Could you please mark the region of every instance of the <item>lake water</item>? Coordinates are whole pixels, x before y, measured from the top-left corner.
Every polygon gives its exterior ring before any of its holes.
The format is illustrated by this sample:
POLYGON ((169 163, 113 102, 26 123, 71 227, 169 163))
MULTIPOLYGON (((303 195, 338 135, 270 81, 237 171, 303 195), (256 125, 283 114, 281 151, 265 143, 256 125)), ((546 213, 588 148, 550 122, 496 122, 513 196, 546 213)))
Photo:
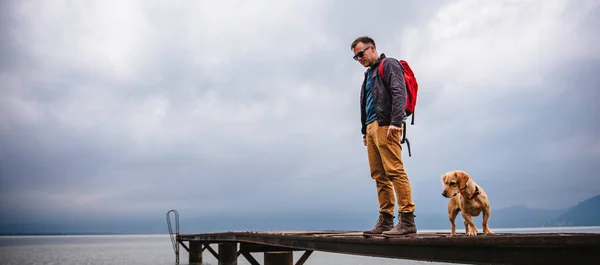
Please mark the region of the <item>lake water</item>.
MULTIPOLYGON (((46 236, 0 236, 0 265, 32 265, 36 264, 85 265, 133 264, 156 265, 175 265, 175 257, 169 235, 108 235, 46 236)), ((380 258, 319 252, 314 252, 304 264, 337 265, 379 264, 386 265, 437 265, 450 263, 439 263, 380 258)), ((559 228, 508 229, 493 229, 499 233, 531 233, 554 232, 577 232, 600 233, 600 227, 561 227, 559 228)), ((206 251, 204 255, 204 265, 217 265, 216 259, 206 251)), ((182 265, 187 264, 188 255, 186 249, 180 248, 180 260, 182 265)), ((250 265, 241 254, 238 259, 238 265, 250 265)), ((253 253, 254 258, 262 263, 263 257, 258 253, 253 253)), ((298 259, 303 252, 294 252, 294 260, 298 259)), ((423 232, 448 232, 444 230, 438 231, 420 231, 423 232)), ((218 245, 210 245, 216 249, 218 245)))

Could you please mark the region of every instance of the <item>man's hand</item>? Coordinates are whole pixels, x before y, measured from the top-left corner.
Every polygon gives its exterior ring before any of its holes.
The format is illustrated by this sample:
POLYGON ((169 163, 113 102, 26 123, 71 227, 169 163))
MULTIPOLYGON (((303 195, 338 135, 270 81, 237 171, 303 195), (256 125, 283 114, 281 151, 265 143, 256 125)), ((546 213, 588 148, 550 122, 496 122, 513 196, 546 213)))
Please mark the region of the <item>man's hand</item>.
POLYGON ((389 125, 387 133, 387 138, 391 140, 393 139, 391 137, 395 136, 396 134, 401 132, 401 127, 398 127, 393 125, 389 125))

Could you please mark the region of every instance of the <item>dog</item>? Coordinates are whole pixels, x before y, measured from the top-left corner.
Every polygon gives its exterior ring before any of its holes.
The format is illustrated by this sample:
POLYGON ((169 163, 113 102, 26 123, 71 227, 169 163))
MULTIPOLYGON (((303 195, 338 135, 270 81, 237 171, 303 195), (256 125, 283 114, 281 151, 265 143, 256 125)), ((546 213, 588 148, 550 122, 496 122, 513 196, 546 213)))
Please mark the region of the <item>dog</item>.
POLYGON ((488 223, 490 216, 490 202, 483 188, 476 183, 465 171, 459 170, 453 170, 444 174, 441 178, 444 188, 442 196, 450 199, 448 203, 448 214, 451 225, 451 231, 450 236, 456 236, 456 230, 455 219, 460 211, 464 220, 465 230, 467 236, 476 236, 478 231, 472 217, 479 216, 480 213, 483 213, 483 219, 482 223, 484 235, 494 235, 495 233, 489 228, 488 223))

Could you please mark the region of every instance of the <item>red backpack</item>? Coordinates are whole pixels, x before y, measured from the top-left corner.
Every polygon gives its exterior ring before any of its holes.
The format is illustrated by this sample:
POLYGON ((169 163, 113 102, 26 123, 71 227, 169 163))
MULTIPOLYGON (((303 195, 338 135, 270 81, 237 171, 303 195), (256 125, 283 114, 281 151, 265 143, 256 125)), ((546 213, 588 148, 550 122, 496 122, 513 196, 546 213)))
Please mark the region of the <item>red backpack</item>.
MULTIPOLYGON (((411 125, 414 125, 414 115, 417 99, 418 88, 418 84, 413 72, 411 68, 405 60, 399 60, 400 63, 403 69, 407 93, 406 105, 405 110, 406 116, 412 116, 411 125)), ((411 155, 410 144, 406 136, 406 132, 407 128, 405 122, 403 122, 404 127, 402 140, 401 143, 402 144, 406 142, 408 148, 409 158, 411 155)), ((383 78, 383 63, 386 58, 383 58, 378 67, 379 73, 383 78)))

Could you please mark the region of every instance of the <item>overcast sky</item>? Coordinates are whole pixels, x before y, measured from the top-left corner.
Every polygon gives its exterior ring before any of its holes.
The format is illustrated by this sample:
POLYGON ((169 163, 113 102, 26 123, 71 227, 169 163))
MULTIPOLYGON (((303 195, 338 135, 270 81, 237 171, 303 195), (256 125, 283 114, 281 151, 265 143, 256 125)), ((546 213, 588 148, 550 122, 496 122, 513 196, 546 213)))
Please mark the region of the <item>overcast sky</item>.
POLYGON ((359 95, 364 67, 353 60, 349 43, 363 34, 375 38, 379 52, 409 61, 420 85, 414 126, 408 128, 412 157, 404 150, 403 154, 418 212, 445 212, 447 200, 441 196, 440 175, 452 169, 466 170, 488 193, 494 209, 520 204, 532 207, 561 209, 600 193, 600 157, 599 110, 600 26, 599 1, 420 1, 312 1, 141 1, 1 1, 0 30, 0 205, 5 223, 19 216, 28 220, 95 214, 119 217, 135 215, 163 216, 172 207, 185 216, 224 214, 244 215, 310 211, 373 212, 376 219, 377 200, 360 131, 359 95))

